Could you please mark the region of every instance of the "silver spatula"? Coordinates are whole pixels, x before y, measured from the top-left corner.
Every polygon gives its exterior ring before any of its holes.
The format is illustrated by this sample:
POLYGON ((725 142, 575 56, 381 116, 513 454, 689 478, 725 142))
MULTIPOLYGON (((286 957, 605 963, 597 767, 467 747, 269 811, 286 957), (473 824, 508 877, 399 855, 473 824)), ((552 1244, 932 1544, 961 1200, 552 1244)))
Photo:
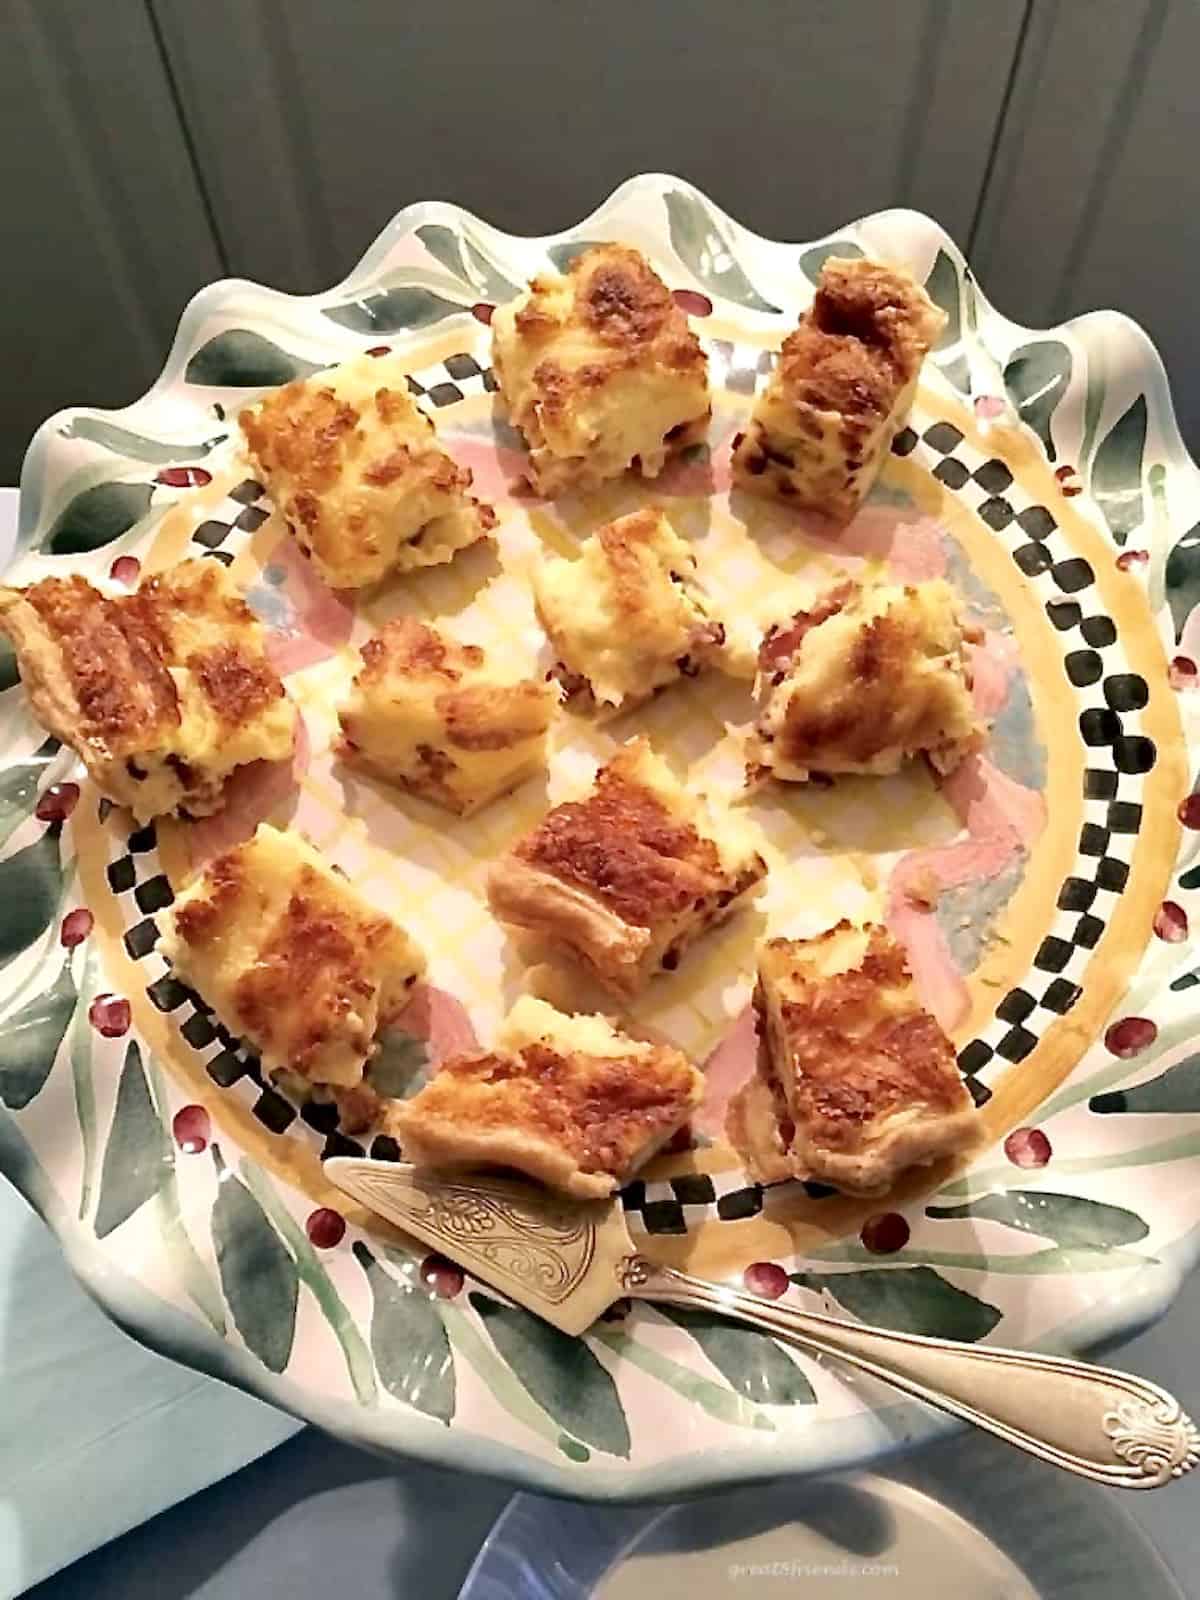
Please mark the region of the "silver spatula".
POLYGON ((627 1297, 707 1310, 749 1325, 811 1353, 833 1357, 1069 1471, 1112 1486, 1155 1488, 1190 1470, 1200 1457, 1200 1433, 1168 1392, 1137 1376, 1060 1357, 975 1345, 875 1328, 784 1305, 653 1262, 634 1250, 619 1201, 573 1202, 524 1181, 493 1176, 437 1177, 401 1164, 335 1157, 323 1170, 344 1192, 568 1334, 579 1335, 616 1299, 627 1297))

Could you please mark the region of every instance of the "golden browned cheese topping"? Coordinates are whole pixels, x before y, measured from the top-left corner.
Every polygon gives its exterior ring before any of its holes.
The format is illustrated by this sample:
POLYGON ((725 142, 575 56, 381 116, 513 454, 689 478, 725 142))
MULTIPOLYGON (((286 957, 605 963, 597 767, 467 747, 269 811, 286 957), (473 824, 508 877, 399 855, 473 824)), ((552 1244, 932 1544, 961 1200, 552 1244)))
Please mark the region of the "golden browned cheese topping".
POLYGON ((241 598, 230 590, 223 570, 210 563, 190 561, 146 580, 136 593, 107 598, 81 577, 42 580, 25 593, 54 638, 83 714, 83 736, 101 736, 111 748, 147 748, 154 743, 154 730, 180 725, 179 691, 168 669, 185 667, 193 674, 211 711, 229 728, 242 727, 284 694, 283 684, 262 653, 257 620, 241 598))
MULTIPOLYGON (((316 875, 308 868, 302 870, 285 912, 250 967, 234 987, 235 1007, 244 1027, 262 1049, 283 1054, 298 1073, 306 1073, 334 1028, 340 1027, 351 1014, 365 1012, 378 987, 371 977, 370 952, 389 932, 386 921, 365 922, 333 905, 320 888, 316 875), (302 1007, 295 1006, 298 994, 306 997, 302 1007)), ((369 1048, 370 1038, 364 1029, 363 1052, 369 1048)))
POLYGON ((793 402, 843 414, 850 418, 880 416, 888 412, 901 385, 894 360, 887 347, 865 343, 846 335, 828 333, 805 319, 784 342, 780 356, 779 379, 784 391, 793 402))
POLYGON ((233 726, 240 725, 259 713, 284 692, 278 676, 263 657, 251 657, 234 643, 214 647, 205 654, 197 652, 187 658, 186 664, 196 675, 209 705, 222 720, 233 726))
MULTIPOLYGON (((311 496, 314 509, 320 495, 337 481, 345 436, 354 431, 361 413, 338 398, 332 389, 320 387, 300 379, 269 394, 257 408, 243 411, 239 419, 249 447, 265 471, 284 470, 294 479, 298 497, 311 496)), ((383 418, 388 412, 388 392, 385 388, 376 397, 376 406, 383 418)))
MULTIPOLYGON (((902 948, 881 928, 875 928, 860 966, 853 970, 820 977, 811 976, 807 961, 785 982, 779 1006, 789 1058, 788 1063, 772 1062, 777 1073, 787 1070, 789 1095, 796 1119, 803 1122, 813 1140, 836 1150, 855 1148, 868 1125, 901 1108, 920 1105, 929 1110, 951 1112, 962 1108, 962 1086, 953 1045, 933 1017, 918 1005, 902 948)), ((824 937, 837 939, 849 927, 844 922, 824 937)), ((788 941, 772 940, 769 949, 787 949, 788 941)), ((801 947, 810 953, 816 940, 801 947)))
POLYGON ((926 293, 907 275, 871 261, 830 258, 824 265, 811 311, 812 322, 825 333, 853 338, 863 344, 887 350, 904 378, 911 376, 944 323, 943 315, 929 303, 926 293))
POLYGON ((940 313, 930 305, 924 291, 906 276, 871 261, 831 259, 825 263, 813 304, 782 347, 778 376, 780 387, 792 402, 841 413, 849 419, 882 417, 891 409, 901 388, 912 378, 943 321, 940 313))
POLYGON ((437 695, 434 708, 442 718, 448 743, 457 749, 480 752, 505 750, 522 741, 543 734, 548 724, 545 691, 541 684, 527 680, 510 684, 475 684, 437 695))
POLYGON ((361 655, 364 665, 358 681, 366 687, 381 683, 392 673, 423 677, 442 677, 449 683, 457 682, 461 678, 464 666, 477 667, 483 664, 484 653, 478 646, 460 646, 414 617, 402 616, 392 620, 378 634, 363 645, 361 655))
POLYGON ((790 702, 779 741, 781 752, 797 764, 818 763, 824 753, 835 748, 845 757, 856 762, 867 762, 883 748, 909 748, 913 709, 895 695, 895 686, 904 680, 909 662, 920 644, 901 620, 885 615, 873 619, 855 635, 840 692, 822 705, 806 704, 797 696, 790 702))
POLYGON ((533 1043, 516 1054, 482 1053, 450 1058, 412 1104, 414 1112, 455 1121, 475 1133, 515 1131, 548 1142, 569 1154, 581 1170, 621 1176, 647 1143, 674 1130, 686 1116, 694 1101, 694 1072, 681 1053, 663 1047, 642 1055, 594 1056, 576 1052, 561 1053, 545 1043, 533 1043))
POLYGON ((715 845, 688 822, 673 817, 656 793, 606 768, 598 774, 594 790, 581 801, 562 804, 548 813, 536 830, 516 847, 516 855, 530 864, 591 894, 628 924, 649 927, 666 918, 678 916, 692 903, 720 891, 726 880, 715 845))
POLYGON ((815 606, 767 635, 759 656, 760 688, 768 696, 759 734, 767 739, 763 757, 769 765, 831 772, 886 767, 925 750, 942 771, 959 761, 979 735, 970 693, 970 671, 954 592, 940 579, 910 587, 840 583, 815 606))
POLYGON ((179 724, 178 697, 166 664, 167 645, 154 611, 134 595, 119 601, 105 599, 84 577, 46 578, 25 593, 57 644, 85 721, 84 736, 100 736, 113 748, 144 743, 159 729, 179 724))

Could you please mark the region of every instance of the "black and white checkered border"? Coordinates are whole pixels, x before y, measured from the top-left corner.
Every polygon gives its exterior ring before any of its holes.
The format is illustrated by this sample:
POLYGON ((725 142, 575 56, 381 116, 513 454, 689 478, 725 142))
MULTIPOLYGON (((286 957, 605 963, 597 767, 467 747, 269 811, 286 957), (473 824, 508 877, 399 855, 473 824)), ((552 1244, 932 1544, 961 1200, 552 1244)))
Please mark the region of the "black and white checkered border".
POLYGON ((1055 917, 1039 947, 1027 982, 1004 995, 988 1025, 959 1052, 959 1062, 974 1097, 980 1102, 991 1096, 987 1081, 1031 1053, 1045 1027, 1071 1009, 1082 993, 1079 980, 1127 881, 1142 819, 1142 781, 1156 761, 1155 745, 1142 731, 1141 711, 1150 696, 1146 680, 1127 670, 1113 621, 1100 609, 1093 568, 1064 542, 1053 513, 1024 492, 1005 463, 973 446, 953 423, 943 420, 901 430, 891 448, 897 456, 914 455, 1007 545, 1010 555, 1041 602, 1064 647, 1063 667, 1080 703, 1078 726, 1089 755, 1084 775, 1083 820, 1074 871, 1060 887, 1055 917))
MULTIPOLYGON (((155 1008, 169 1018, 210 1079, 221 1089, 234 1093, 268 1131, 278 1134, 302 1129, 319 1148, 320 1156, 365 1154, 363 1145, 339 1132, 336 1105, 311 1103, 298 1107, 265 1080, 257 1057, 216 1019, 210 1006, 176 977, 157 949, 160 933, 155 915, 173 904, 174 895, 159 858, 155 825, 151 822, 123 835, 109 824, 104 831, 108 843, 107 882, 125 922, 124 947, 145 978, 145 992, 155 1008)), ((371 1154, 396 1159, 399 1153, 391 1139, 377 1139, 371 1154)), ((102 821, 114 810, 102 802, 102 821)))
MULTIPOLYGON (((1024 494, 1004 462, 975 448, 950 421, 935 420, 901 430, 892 446, 895 455, 914 456, 1008 544, 1012 558, 1042 602, 1064 645, 1064 669, 1081 703, 1079 731, 1091 754, 1084 780, 1084 819, 1075 871, 1061 886, 1055 919, 1038 950, 1029 980, 1005 994, 988 1025, 959 1052, 960 1067, 978 1104, 990 1098, 989 1078, 1030 1054, 1045 1026, 1071 1009, 1082 991, 1078 981, 1127 879, 1141 819, 1141 780, 1154 764, 1154 744, 1139 731, 1149 689, 1142 678, 1123 669, 1114 623, 1094 606, 1094 571, 1062 541, 1053 513, 1024 494)), ((170 887, 159 863, 153 825, 133 831, 108 863, 110 887, 127 912, 126 948, 135 959, 157 969, 146 988, 158 1010, 180 1016, 179 1031, 215 1083, 240 1095, 265 1128, 280 1134, 300 1126, 321 1144, 321 1155, 363 1153, 363 1146, 339 1132, 336 1106, 310 1103, 299 1109, 263 1080, 258 1060, 216 1022, 209 1007, 176 979, 155 949, 158 933, 153 913, 170 903, 170 887)), ((766 1190, 736 1172, 630 1184, 622 1196, 631 1227, 650 1234, 685 1234, 703 1222, 744 1220, 762 1213, 766 1190)), ((271 511, 263 486, 249 478, 236 486, 192 540, 228 566, 271 511)), ((409 389, 426 410, 497 389, 492 370, 464 351, 409 376, 409 389)), ((776 361, 775 353, 713 339, 714 382, 748 396, 764 384, 776 361)), ((399 1159, 396 1141, 380 1135, 369 1149, 377 1159, 399 1159)), ((833 1191, 810 1182, 802 1187, 814 1198, 833 1191)))
POLYGON ((492 368, 481 363, 470 352, 458 352, 433 365, 410 373, 407 379, 409 390, 425 409, 435 409, 455 404, 474 395, 496 393, 498 385, 492 368))
POLYGON ((691 1173, 660 1181, 636 1180, 622 1190, 622 1203, 631 1231, 659 1235, 684 1235, 701 1225, 715 1220, 725 1222, 744 1221, 760 1215, 766 1207, 768 1192, 774 1197, 783 1197, 790 1188, 801 1187, 810 1198, 824 1198, 837 1192, 829 1186, 813 1182, 767 1186, 749 1181, 743 1171, 727 1171, 713 1174, 691 1173))
POLYGON ((225 566, 230 566, 271 513, 271 503, 262 484, 252 478, 247 478, 230 490, 224 500, 215 508, 211 517, 198 524, 193 531, 191 542, 199 554, 218 560, 225 566))

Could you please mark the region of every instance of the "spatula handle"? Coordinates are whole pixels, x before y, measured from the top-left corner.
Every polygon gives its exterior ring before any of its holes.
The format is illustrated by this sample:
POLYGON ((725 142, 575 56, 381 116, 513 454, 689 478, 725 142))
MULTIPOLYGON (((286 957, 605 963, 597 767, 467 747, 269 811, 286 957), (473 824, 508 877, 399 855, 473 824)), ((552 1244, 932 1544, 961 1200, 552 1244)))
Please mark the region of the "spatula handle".
POLYGON ((637 1298, 710 1311, 751 1325, 814 1354, 829 1356, 987 1431, 1041 1459, 1098 1482, 1125 1488, 1156 1488, 1191 1470, 1200 1458, 1200 1433, 1174 1397, 1157 1385, 1130 1374, 1061 1357, 884 1330, 784 1305, 635 1257, 626 1264, 625 1290, 637 1298))

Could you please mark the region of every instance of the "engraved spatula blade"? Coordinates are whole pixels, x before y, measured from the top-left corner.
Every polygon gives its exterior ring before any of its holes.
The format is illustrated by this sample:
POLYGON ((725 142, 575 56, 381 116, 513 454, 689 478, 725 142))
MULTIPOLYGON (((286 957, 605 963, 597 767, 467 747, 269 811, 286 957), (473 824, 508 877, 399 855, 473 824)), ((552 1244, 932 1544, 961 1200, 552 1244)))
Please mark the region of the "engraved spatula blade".
POLYGON ((1200 1433, 1172 1394, 1138 1376, 1068 1358, 875 1328, 758 1297, 732 1285, 710 1282, 640 1256, 633 1250, 619 1201, 573 1202, 519 1179, 473 1175, 463 1182, 369 1159, 333 1158, 324 1170, 346 1193, 570 1335, 580 1335, 622 1294, 732 1318, 818 1356, 832 1357, 996 1435, 1046 1461, 1095 1481, 1124 1488, 1156 1488, 1194 1469, 1200 1460, 1200 1433))
POLYGON ((362 1204, 569 1334, 580 1335, 624 1290, 622 1275, 626 1262, 635 1256, 618 1200, 576 1202, 519 1179, 474 1175, 462 1182, 396 1163, 338 1156, 324 1162, 324 1172, 335 1184, 362 1204))

